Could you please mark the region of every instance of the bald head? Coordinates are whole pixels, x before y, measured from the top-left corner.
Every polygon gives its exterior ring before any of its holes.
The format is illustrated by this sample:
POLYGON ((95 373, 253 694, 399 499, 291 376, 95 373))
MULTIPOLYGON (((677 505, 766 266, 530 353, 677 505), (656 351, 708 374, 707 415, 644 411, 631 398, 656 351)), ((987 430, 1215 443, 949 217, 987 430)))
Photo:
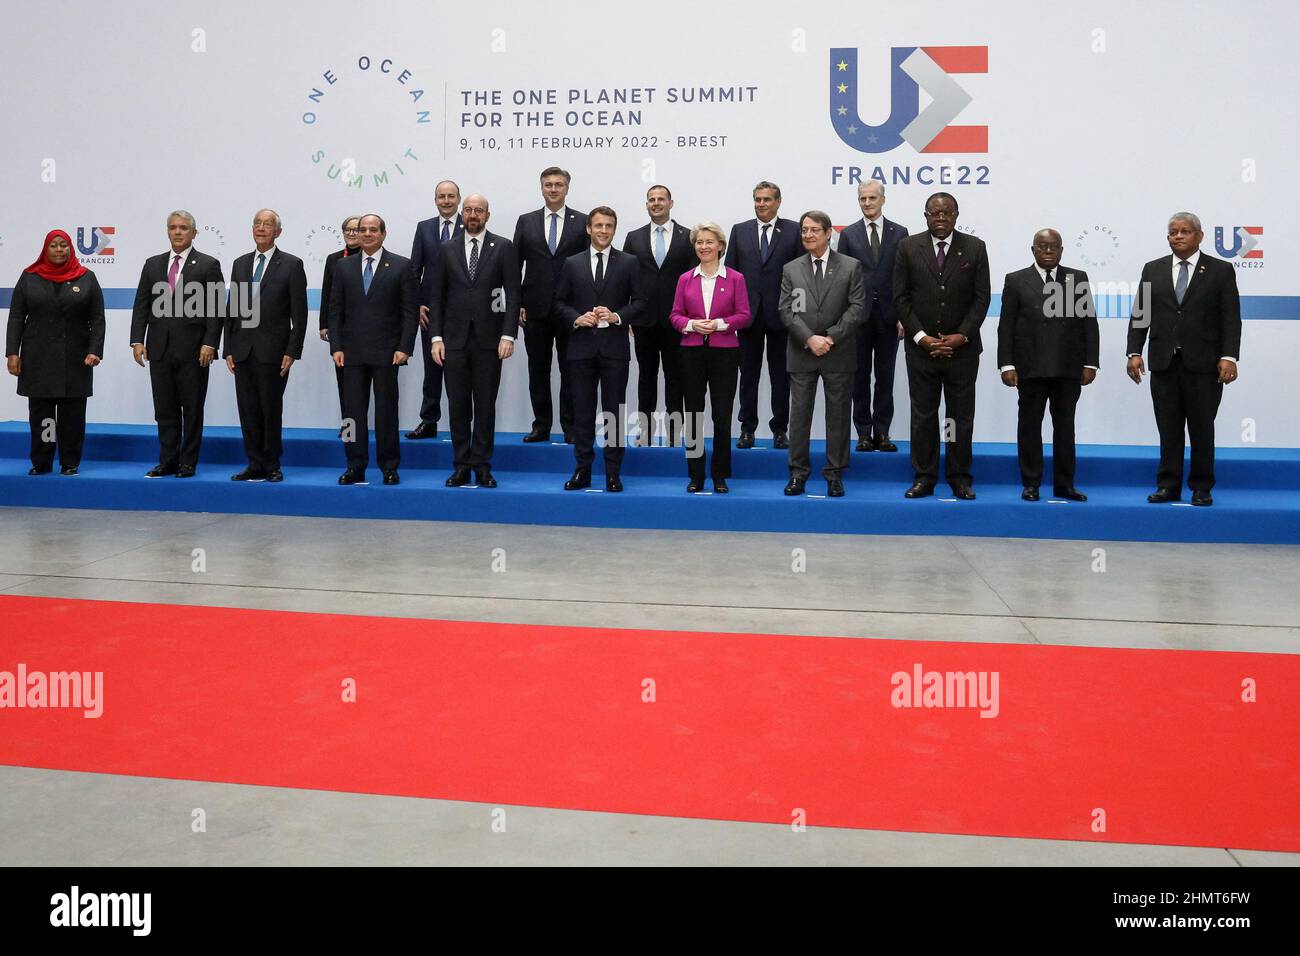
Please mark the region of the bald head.
POLYGON ((1044 228, 1035 233, 1031 248, 1036 263, 1041 269, 1048 270, 1055 269, 1059 265, 1062 252, 1062 240, 1059 232, 1050 228, 1044 228))

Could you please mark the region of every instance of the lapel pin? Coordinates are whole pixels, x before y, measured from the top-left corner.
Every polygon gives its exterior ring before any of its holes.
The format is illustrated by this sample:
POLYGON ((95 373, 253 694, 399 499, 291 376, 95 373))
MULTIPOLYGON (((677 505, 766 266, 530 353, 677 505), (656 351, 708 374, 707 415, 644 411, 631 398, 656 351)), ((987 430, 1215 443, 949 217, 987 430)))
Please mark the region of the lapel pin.
POLYGON ((72 288, 72 292, 77 293, 81 292, 79 286, 74 285, 72 288))

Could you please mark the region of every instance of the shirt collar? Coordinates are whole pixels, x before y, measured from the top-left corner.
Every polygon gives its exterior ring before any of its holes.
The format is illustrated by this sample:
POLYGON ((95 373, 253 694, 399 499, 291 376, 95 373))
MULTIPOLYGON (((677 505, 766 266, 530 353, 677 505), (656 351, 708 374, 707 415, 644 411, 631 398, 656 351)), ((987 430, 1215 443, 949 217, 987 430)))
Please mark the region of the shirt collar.
POLYGON ((363 250, 359 250, 357 254, 361 257, 363 262, 367 259, 373 258, 376 262, 381 260, 384 254, 384 247, 382 246, 372 255, 368 254, 363 250))
POLYGON ((178 255, 181 257, 181 262, 184 263, 193 251, 192 246, 190 246, 178 253, 173 249, 169 251, 168 256, 169 261, 178 255))
MULTIPOLYGON (((1199 247, 1194 253, 1185 260, 1189 263, 1190 270, 1194 271, 1199 260, 1201 253, 1199 247)), ((1177 255, 1173 255, 1173 268, 1177 270, 1181 261, 1177 255)))
MULTIPOLYGON (((557 227, 565 223, 567 216, 567 205, 555 211, 554 214, 558 216, 557 227)), ((544 222, 549 229, 550 218, 553 213, 547 206, 542 209, 544 222)))
POLYGON ((702 271, 702 266, 698 265, 694 268, 692 274, 702 278, 721 278, 725 279, 727 274, 725 264, 720 263, 718 270, 714 277, 705 276, 702 271))
POLYGON ((883 232, 884 226, 884 220, 883 213, 874 220, 870 219, 864 215, 863 219, 864 223, 869 232, 870 226, 873 222, 877 225, 878 232, 883 232))
POLYGON ((264 253, 261 252, 255 247, 252 252, 254 263, 259 255, 265 255, 268 261, 277 251, 277 247, 274 245, 264 253))
POLYGON ((589 251, 589 257, 594 264, 595 260, 595 257, 598 252, 604 253, 604 261, 607 262, 610 260, 610 254, 613 250, 612 244, 604 249, 602 250, 597 250, 594 244, 588 247, 589 251))

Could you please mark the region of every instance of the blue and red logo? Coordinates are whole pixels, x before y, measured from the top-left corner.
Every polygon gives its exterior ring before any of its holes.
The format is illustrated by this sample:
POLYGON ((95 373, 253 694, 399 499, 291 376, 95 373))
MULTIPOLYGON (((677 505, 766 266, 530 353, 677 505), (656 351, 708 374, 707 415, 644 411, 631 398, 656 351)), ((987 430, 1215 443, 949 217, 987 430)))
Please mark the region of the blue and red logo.
POLYGON ((1230 227, 1216 226, 1214 231, 1215 247, 1218 254, 1224 258, 1263 259, 1263 250, 1259 248, 1260 238, 1263 234, 1263 226, 1238 226, 1230 227), (1225 243, 1225 230, 1231 230, 1231 244, 1225 243))
POLYGON ((79 255, 84 256, 110 256, 115 255, 115 227, 109 226, 91 227, 91 238, 88 245, 85 240, 86 227, 76 227, 76 243, 79 255))
POLYGON ((891 49, 890 95, 891 112, 886 122, 875 127, 861 121, 858 110, 857 50, 852 48, 831 48, 829 56, 830 117, 835 131, 846 144, 863 153, 883 153, 907 143, 920 153, 988 153, 988 126, 957 126, 949 124, 974 100, 972 96, 952 78, 950 74, 983 74, 988 72, 988 46, 921 47, 895 47, 891 49), (920 109, 920 89, 924 89, 933 100, 924 110, 920 109))

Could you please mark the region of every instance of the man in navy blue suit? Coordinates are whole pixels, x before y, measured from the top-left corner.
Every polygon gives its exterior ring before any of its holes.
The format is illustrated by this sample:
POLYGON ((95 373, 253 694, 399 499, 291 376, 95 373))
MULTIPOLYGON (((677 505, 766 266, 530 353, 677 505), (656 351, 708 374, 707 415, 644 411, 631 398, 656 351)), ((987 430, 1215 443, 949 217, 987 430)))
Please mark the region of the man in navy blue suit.
POLYGON ((893 273, 897 242, 908 235, 906 227, 884 218, 885 186, 877 180, 869 180, 856 188, 863 218, 844 229, 840 235, 838 251, 862 262, 868 314, 857 331, 857 368, 853 396, 853 420, 858 436, 856 451, 898 451, 889 436, 894 410, 893 392, 898 346, 901 333, 893 302, 893 273), (871 379, 873 360, 876 380, 873 394, 871 379))
POLYGON ((756 218, 734 225, 728 242, 725 266, 740 272, 745 278, 753 321, 751 326, 738 332, 741 345, 739 435, 736 447, 740 449, 752 448, 758 423, 758 396, 765 345, 771 393, 773 448, 788 448, 789 386, 786 365, 787 331, 780 318, 779 305, 783 269, 786 264, 798 258, 803 252, 798 223, 777 217, 781 202, 781 189, 774 183, 762 181, 755 186, 752 194, 756 218))
POLYGON ((617 426, 607 432, 604 453, 607 492, 622 492, 621 472, 626 432, 626 391, 631 353, 628 338, 628 327, 641 325, 645 314, 639 261, 635 255, 615 250, 612 245, 617 226, 616 212, 605 205, 594 208, 587 218, 590 247, 565 261, 556 290, 556 314, 568 328, 567 371, 571 383, 574 419, 572 429, 576 466, 573 476, 565 483, 565 490, 579 490, 590 486, 594 451, 597 386, 606 423, 612 414, 617 426))
POLYGON ((463 220, 458 210, 461 200, 459 186, 451 180, 444 180, 435 186, 435 203, 439 215, 418 222, 412 246, 411 267, 420 288, 419 318, 424 371, 420 423, 404 436, 408 439, 437 438, 443 386, 443 369, 431 356, 430 311, 433 305, 434 279, 438 263, 441 244, 463 233, 463 220))

